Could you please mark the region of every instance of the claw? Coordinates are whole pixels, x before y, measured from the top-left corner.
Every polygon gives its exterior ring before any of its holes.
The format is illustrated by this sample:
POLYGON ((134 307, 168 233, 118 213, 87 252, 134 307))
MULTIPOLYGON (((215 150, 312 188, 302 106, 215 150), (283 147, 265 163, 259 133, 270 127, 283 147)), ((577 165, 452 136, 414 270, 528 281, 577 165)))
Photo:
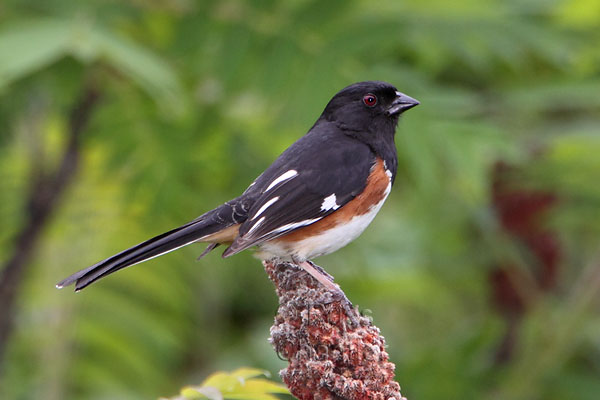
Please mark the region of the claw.
POLYGON ((359 322, 356 311, 352 304, 338 285, 334 283, 333 277, 322 268, 310 261, 304 261, 296 264, 307 272, 330 291, 333 295, 334 301, 339 301, 344 311, 349 319, 353 328, 359 326, 359 322))

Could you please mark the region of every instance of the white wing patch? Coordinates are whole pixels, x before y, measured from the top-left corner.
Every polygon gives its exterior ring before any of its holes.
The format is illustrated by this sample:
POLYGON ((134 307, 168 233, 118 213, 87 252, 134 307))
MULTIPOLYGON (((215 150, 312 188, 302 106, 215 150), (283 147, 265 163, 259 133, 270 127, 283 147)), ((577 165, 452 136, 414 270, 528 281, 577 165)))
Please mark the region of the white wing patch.
MULTIPOLYGON (((383 162, 384 169, 386 174, 390 180, 390 184, 391 183, 392 173, 387 167, 387 164, 385 160, 383 162)), ((397 93, 399 93, 398 91, 397 93)))
POLYGON ((277 228, 272 231, 274 233, 278 233, 298 228, 304 226, 309 225, 321 219, 321 217, 318 218, 310 219, 309 219, 298 222, 287 224, 277 228))
POLYGON ((263 216, 248 230, 247 234, 249 234, 256 230, 264 221, 265 219, 265 217, 263 216))
POLYGON ((265 192, 269 191, 271 189, 280 183, 288 180, 298 175, 298 172, 295 170, 288 170, 288 171, 284 173, 270 183, 268 187, 266 188, 265 192))
POLYGON ((337 203, 336 195, 335 194, 331 194, 331 195, 325 198, 322 203, 321 208, 322 211, 336 210, 340 207, 337 203))
POLYGON ((265 203, 256 213, 251 219, 252 220, 256 219, 259 215, 263 213, 266 209, 274 203, 279 200, 280 196, 276 196, 265 203))

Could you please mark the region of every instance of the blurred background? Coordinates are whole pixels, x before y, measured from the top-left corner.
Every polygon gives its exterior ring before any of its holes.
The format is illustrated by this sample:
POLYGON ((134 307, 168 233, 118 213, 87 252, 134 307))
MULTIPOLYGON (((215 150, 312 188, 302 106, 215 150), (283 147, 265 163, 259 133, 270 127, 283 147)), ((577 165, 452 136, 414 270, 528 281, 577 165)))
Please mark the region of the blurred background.
POLYGON ((0 8, 0 399, 148 399, 175 394, 182 385, 197 383, 213 371, 251 365, 276 373, 285 366, 266 341, 278 301, 260 263, 248 252, 222 261, 218 251, 195 263, 203 247, 191 246, 111 276, 78 294, 53 288, 58 280, 116 252, 190 220, 227 199, 237 196, 278 154, 310 128, 331 96, 348 84, 363 80, 387 80, 422 104, 402 117, 396 137, 400 167, 394 190, 378 217, 360 239, 339 252, 316 260, 335 276, 351 300, 374 319, 386 338, 404 395, 411 399, 598 399, 600 384, 600 2, 594 0, 330 1, 56 0, 2 0, 0 8))

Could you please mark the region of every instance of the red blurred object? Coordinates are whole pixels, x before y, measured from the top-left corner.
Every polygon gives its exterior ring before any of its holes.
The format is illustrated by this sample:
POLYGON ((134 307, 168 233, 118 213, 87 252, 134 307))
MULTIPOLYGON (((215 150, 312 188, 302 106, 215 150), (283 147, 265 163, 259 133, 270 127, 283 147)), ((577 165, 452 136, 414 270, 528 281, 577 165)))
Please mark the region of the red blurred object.
MULTIPOLYGON (((495 164, 492 180, 492 204, 496 211, 501 228, 529 251, 530 267, 539 291, 549 291, 556 287, 558 268, 561 257, 561 248, 556 234, 545 226, 549 211, 557 204, 557 196, 550 192, 519 187, 512 177, 519 170, 502 162, 495 164)), ((492 300, 494 305, 507 321, 508 329, 496 357, 498 362, 506 361, 511 357, 514 347, 518 323, 527 309, 527 300, 515 283, 524 274, 507 260, 491 270, 489 278, 492 291, 492 300)))

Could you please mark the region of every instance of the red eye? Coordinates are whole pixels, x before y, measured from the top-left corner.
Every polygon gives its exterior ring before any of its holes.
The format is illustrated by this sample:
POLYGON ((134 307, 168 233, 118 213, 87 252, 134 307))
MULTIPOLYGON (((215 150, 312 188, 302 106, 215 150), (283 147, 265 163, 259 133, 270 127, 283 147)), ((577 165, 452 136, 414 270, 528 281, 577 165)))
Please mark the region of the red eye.
POLYGON ((375 95, 368 93, 370 94, 366 94, 363 98, 363 102, 366 106, 370 107, 374 107, 377 103, 377 98, 375 95))

